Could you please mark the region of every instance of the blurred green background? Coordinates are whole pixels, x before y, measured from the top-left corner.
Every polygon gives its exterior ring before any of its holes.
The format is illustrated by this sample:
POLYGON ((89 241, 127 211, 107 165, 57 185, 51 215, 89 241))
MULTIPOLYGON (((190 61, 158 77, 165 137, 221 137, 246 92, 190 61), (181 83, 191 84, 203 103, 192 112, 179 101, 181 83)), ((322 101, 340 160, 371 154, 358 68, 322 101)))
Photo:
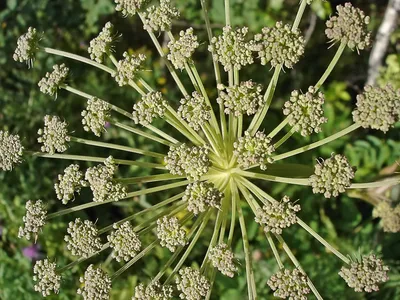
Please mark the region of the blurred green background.
MULTIPOLYGON (((56 101, 40 93, 36 83, 56 63, 64 62, 72 69, 68 84, 101 97, 129 111, 139 96, 129 88, 119 88, 113 79, 99 70, 58 57, 40 54, 30 70, 25 65, 14 62, 12 58, 17 38, 31 26, 44 32, 44 45, 86 56, 88 43, 101 29, 107 21, 111 21, 122 36, 116 46, 116 58, 120 57, 125 50, 145 53, 148 57, 145 78, 150 84, 168 95, 170 102, 178 103, 180 95, 137 18, 122 18, 120 14, 114 12, 114 3, 110 0, 4 0, 0 2, 0 128, 21 135, 26 149, 38 149, 36 132, 42 125, 44 114, 54 114, 64 118, 75 131, 75 135, 94 139, 93 135, 83 132, 80 113, 85 108, 85 100, 61 90, 56 101)), ((353 293, 337 274, 342 264, 305 232, 294 226, 283 235, 325 299, 400 299, 400 233, 383 233, 379 220, 372 218, 372 206, 361 199, 361 194, 345 195, 328 200, 312 194, 311 189, 302 187, 259 183, 278 198, 286 194, 293 199, 301 199, 302 210, 300 216, 327 240, 347 253, 377 251, 391 267, 390 281, 383 286, 380 292, 369 295, 353 293)), ((44 199, 50 212, 60 210, 63 206, 56 200, 53 185, 58 175, 69 163, 59 160, 27 159, 13 172, 0 172, 0 299, 41 299, 33 290, 32 266, 35 259, 47 257, 56 258, 58 265, 64 265, 73 259, 61 242, 68 222, 79 216, 95 220, 101 215, 97 223, 101 227, 121 218, 149 203, 157 202, 167 194, 156 194, 129 202, 117 203, 106 208, 102 207, 58 218, 47 224, 36 245, 17 238, 18 228, 21 224, 27 200, 44 199)), ((331 13, 334 6, 346 1, 323 1, 315 0, 311 9, 307 10, 300 27, 307 38, 306 54, 294 70, 288 70, 281 76, 272 108, 264 123, 267 133, 282 120, 281 106, 293 89, 305 90, 319 78, 334 55, 335 47, 329 50, 324 31, 324 23, 331 13)), ((357 166, 356 181, 368 181, 396 170, 396 161, 400 156, 400 135, 398 127, 385 135, 375 131, 361 130, 321 148, 286 160, 312 166, 318 157, 328 157, 333 152, 346 154, 353 165, 357 166)), ((369 50, 359 54, 347 50, 322 90, 326 93, 326 115, 329 120, 321 133, 306 139, 296 134, 279 151, 289 150, 327 136, 349 125, 356 94, 361 91, 367 75, 369 50)), ((294 17, 298 7, 297 0, 232 0, 233 25, 249 27, 253 33, 265 26, 271 26, 278 20, 290 22, 294 17)), ((215 99, 216 92, 210 56, 207 50, 207 38, 198 0, 176 0, 183 17, 174 23, 173 32, 192 26, 202 43, 195 57, 211 98, 215 99)), ((261 299, 274 298, 266 284, 267 278, 278 269, 273 256, 250 211, 245 211, 253 254, 258 293, 261 299)), ((130 299, 137 281, 141 278, 154 276, 168 255, 168 251, 156 250, 155 254, 134 266, 113 284, 112 299, 130 299)), ((244 265, 235 280, 218 275, 214 288, 213 299, 244 299, 246 292, 244 265)), ((383 84, 389 82, 400 89, 400 60, 398 38, 400 32, 395 30, 378 83, 383 84)), ((165 151, 156 145, 110 126, 102 139, 131 146, 140 145, 152 150, 165 151)), ((64 278, 60 294, 48 298, 61 299, 74 299, 79 277, 89 263, 85 262, 69 271, 64 278)), ((384 14, 387 1, 350 1, 372 17, 371 28, 375 34, 384 14)), ((242 79, 252 79, 265 85, 273 73, 267 68, 254 65, 241 72, 242 79)), ((210 16, 216 33, 224 24, 223 0, 210 1, 210 16)), ((103 156, 112 154, 121 159, 128 158, 125 153, 111 152, 75 144, 69 152, 103 156)), ((122 266, 105 255, 89 261, 97 263, 103 260, 102 266, 112 273, 122 266)), ((136 168, 121 168, 121 175, 132 176, 144 175, 149 171, 136 168)), ((197 247, 190 259, 201 261, 204 252, 202 247, 197 247)), ((394 201, 399 201, 399 186, 387 192, 394 201)), ((241 240, 236 240, 235 245, 240 260, 244 261, 241 240)), ((84 191, 79 199, 90 199, 90 194, 84 191)), ((160 35, 159 40, 166 45, 167 39, 160 35)), ((200 241, 205 245, 207 238, 200 241)))

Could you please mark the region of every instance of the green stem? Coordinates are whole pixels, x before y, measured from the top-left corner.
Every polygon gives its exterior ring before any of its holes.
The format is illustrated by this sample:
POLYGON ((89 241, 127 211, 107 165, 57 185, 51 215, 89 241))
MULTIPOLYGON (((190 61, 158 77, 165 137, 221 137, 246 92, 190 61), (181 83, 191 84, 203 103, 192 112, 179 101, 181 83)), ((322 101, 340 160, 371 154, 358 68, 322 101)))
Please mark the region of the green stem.
POLYGON ((154 92, 154 90, 144 79, 140 78, 138 80, 141 85, 145 87, 145 89, 149 92, 154 92))
POLYGON ((146 129, 147 128, 153 132, 157 134, 163 138, 167 140, 172 144, 177 144, 180 142, 163 131, 151 125, 146 125, 146 129))
POLYGON ((297 30, 303 15, 306 7, 307 5, 307 1, 305 0, 301 0, 301 3, 298 11, 294 22, 292 28, 292 32, 295 32, 297 30))
POLYGON ((175 175, 168 173, 164 174, 152 175, 145 176, 126 178, 116 179, 116 181, 125 185, 134 184, 139 184, 152 182, 156 182, 169 180, 173 180, 185 178, 185 176, 181 176, 175 175))
POLYGON ((328 67, 318 82, 316 83, 315 88, 317 90, 322 86, 331 73, 341 56, 347 44, 347 42, 346 41, 342 41, 335 55, 330 63, 328 67))
MULTIPOLYGON (((232 192, 231 211, 231 220, 229 233, 228 237, 228 241, 227 245, 230 247, 232 243, 235 228, 236 216, 236 211, 237 203, 241 202, 240 201, 239 193, 238 193, 237 189, 232 189, 231 187, 232 192)), ((232 183, 233 185, 233 181, 231 181, 232 183)))
POLYGON ((166 156, 163 154, 154 152, 135 148, 108 143, 90 140, 70 136, 70 141, 87 145, 112 149, 124 151, 143 155, 158 158, 162 158, 162 159, 166 156))
POLYGON ((310 185, 309 182, 308 178, 291 178, 275 176, 258 173, 246 171, 238 170, 240 169, 235 169, 235 173, 236 173, 243 176, 247 178, 259 179, 269 181, 284 183, 308 186, 310 185))
POLYGON ((226 25, 229 26, 231 25, 230 16, 230 1, 228 0, 224 0, 225 13, 225 17, 226 25))
POLYGON ((354 123, 348 127, 328 137, 318 141, 310 144, 282 154, 277 155, 272 157, 274 161, 276 161, 296 155, 304 152, 318 147, 328 143, 337 139, 361 127, 360 126, 360 125, 354 123))
POLYGON ((281 270, 284 269, 284 266, 282 262, 278 252, 276 248, 275 244, 269 232, 265 234, 266 235, 268 242, 273 252, 275 258, 277 262, 279 267, 281 270))
POLYGON ((274 145, 275 150, 277 149, 292 136, 295 132, 295 128, 293 127, 292 127, 289 132, 286 133, 285 136, 284 136, 276 143, 274 145))
POLYGON ((396 176, 383 180, 366 183, 360 183, 350 184, 352 185, 348 188, 351 189, 362 189, 377 188, 381 187, 390 186, 396 185, 400 183, 400 176, 396 176))
POLYGON ((275 129, 268 134, 268 137, 272 139, 275 135, 276 135, 288 124, 289 118, 287 117, 276 127, 275 128, 275 129))

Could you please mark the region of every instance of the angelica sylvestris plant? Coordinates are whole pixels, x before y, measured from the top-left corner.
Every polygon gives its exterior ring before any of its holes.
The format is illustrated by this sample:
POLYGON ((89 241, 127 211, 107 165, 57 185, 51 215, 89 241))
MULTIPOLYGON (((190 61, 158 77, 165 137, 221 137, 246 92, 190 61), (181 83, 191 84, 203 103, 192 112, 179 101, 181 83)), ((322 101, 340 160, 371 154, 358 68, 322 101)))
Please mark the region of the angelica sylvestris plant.
MULTIPOLYGON (((387 132, 400 118, 400 93, 389 86, 382 88, 367 86, 357 98, 352 125, 319 141, 284 153, 278 148, 294 134, 305 136, 321 131, 324 123, 329 122, 324 114, 324 95, 320 90, 346 48, 361 50, 370 46, 369 19, 362 11, 348 3, 337 7, 337 13, 327 21, 326 34, 336 53, 319 80, 311 87, 298 87, 283 106, 282 121, 273 131, 267 132, 260 127, 270 107, 282 70, 295 67, 306 49, 299 24, 310 1, 302 0, 293 24, 278 22, 275 26, 263 28, 260 33, 250 33, 247 27, 235 28, 231 25, 229 0, 225 0, 226 25, 221 32, 211 30, 206 1, 200 0, 209 40, 200 41, 192 28, 173 33, 172 23, 180 15, 171 1, 115 0, 117 11, 130 18, 139 17, 181 93, 180 106, 173 105, 169 95, 156 90, 143 79, 145 55, 125 52, 117 59, 116 31, 109 22, 90 43, 88 58, 41 45, 41 33, 33 28, 19 38, 13 58, 18 62, 26 61, 30 67, 39 51, 78 61, 107 72, 116 85, 134 91, 130 111, 117 107, 103 95, 92 95, 68 84, 68 68, 65 63, 58 65, 39 82, 40 90, 54 98, 62 96, 59 90, 66 90, 82 98, 88 104, 82 114, 82 128, 95 136, 91 138, 77 137, 68 125, 68 116, 44 116, 44 127, 38 130, 41 152, 24 149, 19 136, 0 130, 0 168, 9 172, 28 155, 37 157, 69 160, 74 163, 60 173, 55 183, 55 193, 60 202, 70 207, 56 212, 47 212, 45 200, 28 201, 19 237, 39 239, 42 228, 54 218, 68 214, 74 219, 65 230, 65 244, 76 260, 65 266, 58 266, 56 257, 38 261, 34 269, 36 289, 45 296, 60 291, 64 271, 79 263, 88 266, 77 292, 86 299, 108 299, 112 284, 123 272, 134 272, 133 264, 151 256, 155 247, 165 247, 171 257, 157 273, 148 278, 142 278, 132 293, 132 299, 197 299, 210 298, 217 272, 232 278, 240 272, 246 275, 249 299, 257 299, 251 252, 242 208, 248 206, 253 213, 254 222, 259 224, 280 269, 267 282, 277 298, 306 299, 311 292, 320 300, 325 291, 318 291, 282 236, 287 227, 299 227, 315 238, 344 264, 338 273, 354 291, 372 292, 378 289, 379 284, 388 280, 387 267, 373 253, 354 259, 338 250, 301 220, 302 199, 294 201, 286 195, 270 195, 255 183, 262 181, 301 185, 324 198, 337 197, 348 190, 395 185, 400 181, 398 176, 375 182, 353 183, 356 167, 342 154, 334 154, 316 161, 314 175, 295 174, 284 160, 328 143, 362 127, 387 132), (72 215, 78 211, 118 201, 132 201, 132 197, 163 192, 171 189, 175 195, 102 228, 97 227, 95 220, 83 220, 72 215), (119 130, 162 144, 163 153, 98 141, 105 130, 106 121, 119 130), (193 55, 200 43, 207 43, 215 69, 215 85, 207 88, 218 91, 217 99, 210 98, 195 66, 193 55), (97 157, 67 154, 76 143, 137 154, 149 158, 145 160, 124 160, 117 157, 97 157), (241 79, 240 71, 250 64, 262 64, 273 73, 269 85, 241 79), (101 267, 101 262, 88 265, 86 260, 106 251, 123 266, 113 274, 107 274, 101 267), (189 266, 187 260, 200 238, 208 245, 198 269, 189 266), (118 168, 126 170, 130 165, 157 171, 156 175, 119 178, 118 168), (231 245, 235 237, 242 241, 245 258, 241 262, 231 245), (86 202, 78 195, 82 189, 91 189, 94 201, 86 202), (169 37, 168 49, 162 48, 157 37, 164 30, 169 37), (162 118, 169 124, 161 129, 151 125, 156 118, 162 118), (269 170, 272 164, 275 169, 288 172, 282 177, 273 176, 269 170), (155 183, 155 187, 138 189, 137 184, 155 183), (184 85, 180 79, 187 75, 192 85, 184 85), (207 227, 214 229, 211 236, 204 236, 207 227), (145 217, 146 221, 137 224, 137 216, 145 217), (280 258, 286 254, 292 264, 280 258), (173 135, 167 126, 178 130, 173 135)), ((400 218, 396 211, 380 206, 376 212, 382 219, 389 210, 393 218, 400 218)), ((388 228, 399 231, 398 220, 393 220, 388 228)))

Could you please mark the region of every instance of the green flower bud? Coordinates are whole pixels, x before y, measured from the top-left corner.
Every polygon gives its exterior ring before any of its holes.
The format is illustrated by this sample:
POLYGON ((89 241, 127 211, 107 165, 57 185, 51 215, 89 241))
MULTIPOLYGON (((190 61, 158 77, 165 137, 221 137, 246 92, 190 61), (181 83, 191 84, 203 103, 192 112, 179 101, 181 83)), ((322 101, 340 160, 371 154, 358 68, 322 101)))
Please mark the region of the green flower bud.
POLYGON ((271 276, 267 283, 274 292, 274 296, 285 299, 287 298, 290 299, 307 300, 307 296, 305 296, 311 292, 307 284, 307 277, 301 270, 295 269, 291 271, 287 269, 284 269, 271 276))
POLYGON ((178 10, 175 7, 171 6, 171 0, 160 0, 160 5, 156 6, 150 6, 144 14, 144 29, 148 31, 170 31, 172 26, 172 20, 179 18, 180 14, 178 10))
POLYGON ((297 222, 297 218, 296 213, 300 211, 301 209, 299 204, 293 205, 290 201, 289 196, 284 196, 280 202, 268 203, 263 206, 263 208, 258 210, 255 219, 255 221, 264 227, 264 232, 271 232, 275 234, 281 234, 283 229, 289 227, 297 222))
POLYGON ((70 140, 70 137, 68 135, 67 123, 65 121, 61 121, 59 117, 46 115, 44 118, 44 128, 38 130, 39 138, 38 136, 37 142, 42 143, 41 150, 42 152, 46 152, 50 154, 54 154, 56 152, 63 152, 67 150, 67 144, 70 140))
POLYGON ((171 174, 178 175, 185 175, 190 180, 199 180, 201 176, 207 173, 209 168, 211 164, 208 157, 209 149, 207 146, 201 147, 195 147, 197 146, 189 147, 185 144, 181 144, 180 146, 171 146, 170 150, 167 155, 164 159, 166 164, 166 168, 170 171, 171 174))
POLYGON ((224 195, 216 188, 213 183, 209 182, 203 182, 195 181, 187 186, 185 193, 182 199, 188 203, 187 209, 192 212, 196 215, 207 210, 208 207, 212 207, 220 209, 221 201, 224 195))
POLYGON ((206 104, 203 96, 197 92, 193 92, 192 97, 188 96, 180 101, 181 104, 178 109, 178 113, 181 118, 187 121, 190 127, 197 131, 200 130, 201 126, 208 121, 211 117, 211 108, 206 104))
POLYGON ((115 4, 116 2, 116 8, 115 6, 116 11, 118 11, 122 12, 123 16, 132 16, 139 12, 148 1, 149 0, 114 0, 115 4))
POLYGON ((88 186, 88 184, 83 178, 83 173, 79 170, 79 165, 75 164, 72 164, 64 170, 64 174, 59 174, 58 177, 59 182, 54 185, 55 191, 58 199, 61 200, 63 204, 67 204, 71 199, 73 202, 75 192, 80 193, 82 187, 88 186))
POLYGON ((177 287, 180 292, 181 290, 180 299, 195 300, 201 299, 206 296, 210 288, 210 285, 206 277, 202 276, 200 272, 189 267, 184 268, 179 270, 179 276, 177 276, 176 281, 177 287))
POLYGON ((296 131, 301 133, 302 136, 308 136, 314 132, 317 133, 322 131, 321 125, 327 122, 327 118, 324 117, 323 105, 325 100, 323 93, 319 92, 317 93, 314 87, 310 86, 307 93, 303 95, 300 91, 294 90, 291 94, 290 100, 285 102, 283 110, 284 115, 288 116, 289 123, 296 131))
POLYGON ((89 265, 85 272, 84 277, 80 277, 80 281, 83 286, 77 290, 77 294, 81 295, 85 300, 108 300, 110 297, 109 293, 111 289, 111 279, 106 272, 105 272, 100 268, 96 268, 95 269, 93 265, 89 265))
POLYGON ((357 8, 353 7, 351 3, 346 3, 344 6, 340 5, 336 6, 337 12, 337 16, 332 16, 326 23, 327 28, 325 33, 332 42, 346 42, 347 46, 351 49, 363 50, 371 45, 371 33, 367 30, 367 26, 370 22, 370 18, 364 14, 364 12, 357 8))
POLYGON ((185 246, 187 243, 185 230, 181 227, 177 218, 175 217, 169 218, 165 216, 161 219, 157 219, 157 236, 160 241, 161 247, 167 247, 171 252, 175 252, 177 246, 185 246))
POLYGON ((128 54, 128 52, 124 52, 123 55, 124 59, 118 61, 117 68, 117 72, 113 73, 112 75, 115 79, 119 86, 123 86, 128 84, 130 80, 133 80, 137 74, 139 72, 143 70, 143 63, 147 57, 143 54, 136 55, 132 54, 128 54))
POLYGON ((113 28, 113 24, 112 26, 111 22, 107 22, 98 36, 90 41, 90 45, 88 48, 88 53, 90 54, 90 58, 93 60, 97 61, 98 63, 102 63, 104 54, 108 54, 113 50, 113 46, 112 44, 114 37, 113 28))
POLYGON ((86 258, 98 252, 102 248, 102 244, 99 236, 98 235, 98 230, 93 222, 86 220, 83 223, 80 218, 76 218, 74 222, 70 222, 67 231, 69 235, 65 235, 64 240, 67 244, 67 248, 71 253, 72 255, 81 257, 86 258))
POLYGON ((255 83, 251 80, 239 83, 241 84, 230 87, 225 87, 226 92, 220 91, 217 101, 219 104, 223 104, 225 108, 224 112, 227 114, 232 113, 236 116, 240 116, 246 114, 249 116, 255 114, 258 110, 264 103, 264 98, 261 94, 262 89, 262 85, 255 83))
POLYGON ((275 26, 271 28, 265 27, 262 29, 262 33, 255 35, 255 44, 252 49, 258 52, 258 55, 261 60, 261 64, 265 65, 270 62, 273 68, 278 65, 282 65, 288 68, 293 68, 294 64, 296 64, 304 53, 305 41, 298 29, 294 31, 291 30, 291 26, 288 24, 283 25, 283 22, 277 22, 275 26))
POLYGON ((22 158, 24 148, 21 144, 19 135, 12 135, 7 131, 0 130, 0 168, 4 171, 11 171, 15 165, 22 162, 21 156, 22 158))
POLYGON ((164 117, 165 112, 167 103, 163 97, 161 92, 149 92, 141 98, 141 100, 134 104, 133 109, 134 110, 132 114, 134 122, 137 124, 140 124, 144 126, 148 125, 152 122, 154 118, 160 117, 160 118, 164 117))
POLYGON ((252 42, 246 42, 246 36, 248 32, 248 27, 239 28, 235 30, 232 29, 231 26, 224 26, 222 35, 212 38, 211 43, 208 48, 209 52, 213 52, 213 56, 215 60, 219 61, 224 67, 225 71, 230 71, 234 68, 240 70, 242 67, 253 63, 252 50, 251 51, 252 42))
POLYGON ((210 249, 210 251, 208 256, 211 261, 212 265, 219 270, 222 274, 227 276, 233 278, 235 274, 238 270, 237 266, 235 264, 235 258, 234 254, 228 247, 225 243, 222 243, 210 249))
POLYGON ((374 208, 373 213, 373 215, 376 219, 377 217, 381 218, 381 224, 385 232, 391 232, 393 233, 400 232, 400 207, 399 203, 396 207, 391 207, 390 203, 385 202, 381 202, 374 208))
POLYGON ((110 116, 110 105, 106 102, 95 97, 87 100, 87 105, 86 110, 83 110, 81 114, 83 118, 82 122, 84 130, 88 132, 91 131, 97 136, 101 137, 101 133, 106 131, 105 124, 110 116))
POLYGON ((353 288, 357 292, 371 292, 379 290, 378 284, 388 281, 389 279, 387 272, 390 269, 384 265, 382 260, 377 258, 373 253, 367 256, 365 254, 362 258, 357 261, 352 261, 348 267, 342 267, 339 273, 340 276, 345 280, 349 287, 353 288))
POLYGON ((353 121, 364 128, 370 128, 379 130, 386 132, 393 127, 395 123, 399 121, 400 117, 400 90, 395 91, 389 84, 384 88, 368 86, 364 86, 364 92, 357 96, 357 107, 353 112, 353 121))
POLYGON ((24 227, 19 227, 18 237, 20 238, 24 237, 29 241, 33 235, 36 243, 39 232, 41 232, 43 227, 46 223, 47 211, 44 204, 41 200, 33 201, 29 200, 26 204, 26 213, 24 217, 23 216, 24 227))
POLYGON ((64 65, 66 64, 62 64, 60 65, 55 65, 53 66, 53 70, 51 73, 47 72, 43 78, 39 81, 38 85, 42 93, 47 94, 51 96, 55 96, 56 99, 57 97, 57 92, 61 87, 69 73, 69 68, 64 65))
POLYGON ((128 221, 119 225, 115 223, 112 228, 117 229, 111 233, 107 238, 110 243, 110 247, 113 249, 112 256, 114 258, 119 262, 123 260, 128 261, 137 255, 141 248, 141 242, 138 236, 135 232, 133 227, 128 221))
POLYGON ((275 149, 271 143, 271 139, 266 136, 263 132, 257 132, 255 136, 251 136, 249 132, 245 131, 243 136, 238 139, 234 144, 234 153, 238 158, 237 160, 239 165, 243 168, 248 168, 253 165, 260 165, 261 170, 267 170, 267 165, 273 162, 271 156, 275 149))
POLYGON ((40 293, 45 297, 51 295, 52 291, 53 292, 58 295, 60 287, 61 276, 57 274, 56 270, 57 266, 55 262, 50 262, 48 259, 38 260, 35 264, 33 270, 34 274, 33 279, 36 282, 34 286, 34 290, 40 293))
POLYGON ((197 40, 197 36, 193 34, 193 28, 190 28, 185 31, 180 31, 180 36, 178 40, 171 41, 167 44, 170 52, 167 56, 168 60, 170 60, 174 67, 181 70, 185 68, 185 63, 190 59, 192 55, 195 51, 199 44, 197 40))
POLYGON ((312 187, 314 193, 322 193, 326 198, 337 197, 340 193, 344 193, 347 188, 351 185, 351 181, 355 175, 355 170, 349 163, 346 157, 342 155, 336 154, 338 155, 332 155, 329 159, 323 160, 316 165, 315 168, 314 175, 310 175, 309 181, 312 187))
POLYGON ((41 35, 37 33, 37 31, 35 28, 29 27, 28 32, 19 37, 17 41, 17 47, 13 55, 13 59, 16 61, 23 62, 25 61, 29 67, 33 66, 33 62, 35 59, 36 54, 39 49, 39 43, 41 39, 41 35))
POLYGON ((173 290, 172 286, 169 285, 163 286, 157 281, 155 281, 146 286, 142 283, 135 287, 135 294, 132 299, 133 300, 154 300, 152 299, 161 300, 169 300, 173 298, 173 290))

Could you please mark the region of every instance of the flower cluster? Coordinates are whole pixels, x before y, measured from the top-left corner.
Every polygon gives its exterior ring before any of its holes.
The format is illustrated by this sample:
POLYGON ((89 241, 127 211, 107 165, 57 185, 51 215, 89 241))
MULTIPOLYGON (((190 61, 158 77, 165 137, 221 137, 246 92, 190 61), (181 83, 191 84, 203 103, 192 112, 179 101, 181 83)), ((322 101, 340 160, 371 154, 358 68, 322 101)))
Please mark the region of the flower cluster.
POLYGON ((76 218, 74 222, 70 222, 67 231, 68 235, 64 236, 64 240, 67 244, 67 248, 71 253, 72 255, 86 258, 89 257, 97 252, 102 248, 102 244, 98 235, 98 231, 94 223, 88 220, 83 221, 79 218, 76 218))
POLYGON ((196 300, 206 296, 210 288, 210 285, 206 278, 197 270, 195 270, 189 267, 184 268, 179 270, 179 275, 176 279, 176 282, 178 290, 181 291, 180 298, 190 300, 196 300))
POLYGON ((179 12, 176 8, 171 6, 171 0, 160 0, 160 5, 150 6, 144 14, 144 29, 150 31, 170 31, 172 25, 172 21, 180 16, 179 12))
POLYGON ((48 296, 53 292, 58 294, 60 287, 61 277, 56 271, 57 266, 55 262, 51 262, 47 259, 42 260, 38 260, 35 264, 33 270, 34 275, 32 279, 36 282, 34 286, 35 291, 41 293, 44 297, 48 296))
POLYGON ((55 190, 58 200, 61 200, 63 204, 67 204, 69 201, 74 199, 74 192, 79 193, 82 187, 85 187, 89 184, 83 179, 83 174, 80 170, 80 166, 76 164, 72 164, 64 170, 64 174, 59 174, 58 177, 59 182, 55 183, 54 186, 55 190))
POLYGON ((0 169, 7 171, 11 171, 15 165, 21 163, 22 159, 21 159, 23 152, 24 148, 21 143, 19 135, 13 135, 6 131, 0 130, 0 169))
POLYGON ((125 16, 132 16, 139 12, 143 7, 149 0, 114 0, 117 5, 115 6, 116 11, 120 11, 125 16))
POLYGON ((339 5, 336 7, 337 11, 337 16, 332 16, 326 23, 327 29, 324 31, 329 39, 334 42, 345 42, 349 48, 353 49, 362 50, 370 46, 371 40, 371 35, 366 26, 369 24, 370 18, 364 14, 364 12, 359 9, 352 6, 351 3, 347 3, 343 6, 339 5))
POLYGON ((44 204, 42 200, 33 201, 29 200, 26 204, 26 213, 23 218, 24 226, 19 228, 18 237, 20 238, 25 237, 28 241, 33 236, 36 242, 39 233, 42 229, 46 221, 47 211, 44 204))
POLYGON ((100 63, 102 63, 104 54, 108 54, 112 51, 113 33, 113 26, 111 22, 107 22, 98 36, 90 41, 90 45, 88 48, 88 53, 90 54, 90 58, 100 63))
POLYGON ((318 163, 315 167, 314 174, 310 176, 309 181, 312 187, 314 193, 322 193, 326 198, 337 197, 340 193, 344 193, 346 189, 351 185, 351 180, 355 177, 355 172, 353 168, 349 163, 346 157, 342 155, 338 154, 337 155, 333 155, 329 158, 318 163))
POLYGON ((274 292, 274 296, 285 299, 292 299, 307 300, 307 295, 311 292, 307 284, 307 277, 303 272, 298 269, 295 269, 291 271, 287 269, 284 269, 270 277, 267 283, 274 292))
POLYGON ((61 121, 60 117, 47 115, 44 118, 44 128, 38 130, 39 137, 37 138, 38 142, 44 145, 40 147, 42 152, 48 152, 49 154, 53 154, 56 152, 63 152, 67 150, 67 142, 70 141, 70 137, 68 135, 67 123, 65 121, 61 121))
POLYGON ((27 32, 18 38, 17 43, 17 47, 13 55, 13 59, 16 61, 22 62, 26 61, 28 64, 28 66, 32 66, 34 60, 37 52, 39 49, 39 41, 41 40, 41 36, 35 28, 29 27, 27 32))
POLYGON ((97 136, 101 136, 101 133, 105 132, 105 125, 109 117, 110 119, 110 105, 106 102, 95 97, 87 100, 87 105, 86 110, 83 110, 81 114, 83 118, 82 122, 84 130, 88 132, 91 131, 97 136))
POLYGON ((180 101, 181 104, 178 109, 178 115, 189 123, 187 124, 196 131, 200 130, 201 126, 207 122, 212 117, 210 112, 211 108, 206 104, 203 96, 197 92, 193 92, 191 97, 187 96, 180 101))
POLYGON ((167 57, 171 62, 176 69, 184 69, 186 64, 199 45, 197 40, 197 36, 193 34, 193 28, 189 28, 185 31, 180 31, 180 36, 178 40, 172 40, 168 43, 168 47, 170 52, 167 57))
POLYGON ((185 144, 182 144, 178 146, 171 146, 170 150, 165 158, 166 168, 169 170, 171 174, 178 175, 186 175, 189 180, 199 180, 201 176, 207 173, 210 166, 209 156, 208 158, 209 151, 209 147, 195 147, 197 146, 190 147, 185 144))
POLYGON ((63 83, 64 83, 69 72, 69 68, 64 65, 66 64, 63 64, 59 65, 55 65, 53 66, 53 70, 51 73, 47 72, 43 78, 39 81, 38 85, 42 93, 57 97, 57 93, 58 89, 60 89, 63 83))
POLYGON ((273 68, 279 65, 283 65, 288 68, 293 68, 294 64, 296 64, 304 53, 305 41, 298 29, 292 31, 291 26, 287 24, 284 25, 282 22, 277 22, 273 28, 265 27, 261 30, 263 32, 254 36, 255 43, 252 48, 255 52, 256 50, 263 66, 270 62, 273 68))
POLYGON ((141 242, 138 236, 135 232, 133 227, 127 220, 125 223, 119 224, 114 223, 113 228, 116 230, 106 237, 110 243, 110 246, 113 250, 112 256, 118 261, 123 261, 121 260, 127 261, 132 258, 136 256, 136 254, 140 251, 141 247, 141 242))
POLYGON ((166 247, 172 252, 175 252, 177 246, 182 246, 186 245, 187 241, 186 236, 186 231, 181 227, 177 218, 175 217, 170 218, 165 216, 161 219, 157 219, 157 236, 160 241, 161 246, 166 247))
POLYGON ((109 293, 111 289, 111 280, 107 273, 106 273, 100 268, 96 268, 92 265, 89 265, 85 272, 84 277, 80 277, 80 282, 84 285, 76 291, 80 295, 85 299, 94 299, 103 300, 101 299, 108 300, 109 298, 109 293))
POLYGON ((300 132, 302 136, 308 136, 314 132, 317 133, 322 131, 321 125, 327 122, 327 118, 324 116, 323 105, 325 100, 323 93, 319 92, 318 93, 314 87, 310 86, 307 93, 303 94, 299 91, 296 90, 292 92, 289 101, 286 101, 283 108, 284 115, 288 116, 289 125, 293 127, 295 131, 300 132))
POLYGON ((147 57, 143 54, 136 55, 134 54, 129 54, 128 52, 124 52, 123 55, 124 59, 118 61, 117 66, 117 71, 114 73, 112 75, 120 87, 126 85, 132 80, 136 77, 137 73, 143 70, 143 63, 147 57))
POLYGON ((389 203, 385 202, 381 202, 374 208, 373 212, 373 216, 381 218, 381 223, 384 231, 386 232, 390 232, 394 233, 396 232, 400 232, 400 205, 395 206, 397 207, 392 207, 389 203))
POLYGON ((237 160, 239 165, 244 168, 248 168, 254 165, 260 165, 260 170, 267 170, 267 165, 273 162, 271 156, 275 149, 271 143, 271 139, 262 132, 256 132, 255 136, 251 136, 250 132, 245 131, 243 136, 238 139, 234 144, 234 153, 238 158, 237 160))
POLYGON ((264 98, 261 94, 262 89, 262 85, 254 83, 252 80, 242 82, 238 85, 235 85, 231 87, 225 87, 226 92, 222 90, 219 93, 219 97, 217 98, 217 102, 225 106, 224 112, 227 114, 232 113, 236 116, 240 116, 246 114, 249 116, 255 114, 259 108, 265 103, 264 98))
POLYGON ((126 197, 126 187, 120 183, 116 183, 113 179, 113 177, 117 169, 112 156, 110 156, 103 162, 105 163, 87 169, 85 176, 85 180, 87 180, 91 189, 93 193, 93 201, 97 202, 110 201, 110 200, 117 201, 126 197))
POLYGON ((234 254, 225 243, 221 243, 216 246, 210 249, 209 255, 209 259, 211 260, 212 265, 216 268, 223 274, 227 276, 232 278, 238 270, 237 266, 235 264, 235 258, 234 254))
POLYGON ((382 88, 379 87, 365 86, 363 93, 357 96, 357 107, 353 112, 353 121, 364 128, 370 128, 380 130, 386 133, 400 118, 400 90, 395 91, 390 85, 388 85, 382 88))
POLYGON ((204 181, 200 182, 196 181, 189 184, 186 189, 182 199, 188 203, 187 209, 192 212, 196 215, 207 210, 208 207, 212 207, 220 209, 220 204, 223 197, 223 193, 218 190, 213 183, 204 181))
POLYGON ((301 209, 299 204, 293 205, 290 201, 289 196, 284 196, 280 202, 266 203, 263 208, 258 210, 258 214, 255 218, 255 221, 264 227, 264 232, 271 232, 277 234, 281 234, 283 229, 289 227, 297 222, 296 213, 300 211, 301 209))
POLYGON ((252 48, 252 42, 246 42, 246 36, 248 32, 248 27, 239 28, 234 31, 230 25, 224 27, 222 35, 217 36, 212 38, 211 43, 208 48, 210 52, 212 52, 214 59, 220 62, 224 67, 225 71, 231 71, 234 67, 239 71, 242 67, 253 63, 252 48))
POLYGON ((158 281, 155 281, 146 286, 142 283, 135 287, 135 292, 134 296, 131 300, 150 300, 154 299, 161 300, 167 300, 172 299, 173 295, 173 290, 172 286, 168 285, 166 285, 162 286, 158 281))
POLYGON ((384 265, 382 260, 377 258, 374 254, 367 255, 369 256, 363 255, 360 261, 352 261, 348 267, 342 267, 339 275, 345 280, 349 287, 353 288, 356 292, 360 292, 364 291, 367 292, 378 291, 379 289, 378 284, 385 282, 389 280, 387 273, 389 269, 388 267, 384 265))
POLYGON ((144 126, 148 125, 154 120, 152 118, 163 117, 165 112, 167 103, 164 99, 161 92, 149 92, 141 98, 141 100, 133 106, 133 114, 132 112, 133 119, 136 124, 140 124, 144 126))

